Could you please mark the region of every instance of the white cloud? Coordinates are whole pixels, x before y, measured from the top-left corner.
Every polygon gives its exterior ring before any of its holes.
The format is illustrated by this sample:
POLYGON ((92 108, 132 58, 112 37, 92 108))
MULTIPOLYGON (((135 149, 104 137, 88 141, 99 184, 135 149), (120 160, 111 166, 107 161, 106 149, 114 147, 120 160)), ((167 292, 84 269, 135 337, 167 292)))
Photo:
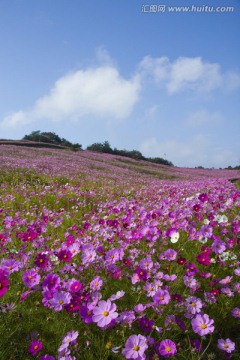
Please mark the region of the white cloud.
POLYGON ((210 138, 204 135, 198 135, 186 141, 167 140, 159 142, 155 137, 145 139, 145 140, 141 145, 139 150, 143 153, 144 156, 157 157, 165 157, 175 165, 180 166, 194 167, 198 166, 211 167, 213 166, 217 168, 221 167, 225 167, 238 161, 237 155, 230 150, 222 147, 214 147, 210 138))
POLYGON ((165 87, 170 95, 184 90, 209 91, 213 90, 221 86, 222 82, 222 76, 220 70, 220 66, 216 63, 208 63, 203 61, 201 57, 190 58, 188 57, 180 57, 171 63, 167 57, 154 58, 150 56, 145 56, 139 65, 139 70, 142 75, 152 77, 156 83, 165 87))
POLYGON ((49 94, 38 99, 31 109, 24 111, 19 111, 11 114, 3 119, 2 126, 8 125, 13 127, 30 123, 38 120, 45 119, 53 121, 70 120, 77 120, 86 115, 96 115, 101 118, 102 117, 120 119, 128 117, 131 113, 139 97, 139 92, 141 87, 139 78, 137 75, 128 81, 122 77, 114 66, 99 66, 99 67, 76 71, 68 74, 57 80, 49 94))
POLYGON ((214 112, 210 113, 210 112, 204 109, 201 109, 201 110, 194 112, 190 113, 187 118, 186 120, 186 124, 188 125, 195 126, 210 125, 214 124, 215 125, 222 123, 224 119, 220 112, 214 112))

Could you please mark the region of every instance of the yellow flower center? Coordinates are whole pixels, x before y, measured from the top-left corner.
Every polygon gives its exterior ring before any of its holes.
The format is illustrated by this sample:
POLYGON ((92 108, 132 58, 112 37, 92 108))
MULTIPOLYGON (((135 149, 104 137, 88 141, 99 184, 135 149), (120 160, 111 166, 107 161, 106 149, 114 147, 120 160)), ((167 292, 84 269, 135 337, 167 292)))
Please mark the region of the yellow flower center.
POLYGON ((106 317, 110 314, 109 313, 108 311, 104 311, 103 315, 106 317))
POLYGON ((138 345, 135 345, 133 349, 136 351, 138 351, 140 349, 138 345))
POLYGON ((166 350, 168 353, 171 352, 171 348, 172 347, 168 346, 167 345, 166 350))
POLYGON ((204 324, 201 324, 201 328, 204 329, 207 327, 206 324, 202 323, 204 324))
POLYGON ((59 300, 59 303, 60 305, 64 303, 64 301, 63 300, 59 300))
POLYGON ((34 350, 37 350, 38 349, 38 345, 35 345, 34 348, 34 350))

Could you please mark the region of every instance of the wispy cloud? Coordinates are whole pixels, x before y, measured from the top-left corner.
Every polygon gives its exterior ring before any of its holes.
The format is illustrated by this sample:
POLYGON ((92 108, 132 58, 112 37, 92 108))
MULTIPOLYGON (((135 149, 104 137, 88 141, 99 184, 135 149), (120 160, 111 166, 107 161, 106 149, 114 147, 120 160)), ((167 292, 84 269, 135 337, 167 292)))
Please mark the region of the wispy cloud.
POLYGON ((172 94, 187 90, 202 92, 209 92, 222 87, 227 87, 232 90, 237 89, 240 85, 240 75, 238 72, 224 73, 222 72, 219 64, 206 62, 200 57, 178 57, 175 61, 171 62, 168 57, 163 57, 155 58, 151 56, 145 56, 139 65, 139 71, 143 77, 151 78, 160 86, 164 87, 169 94, 172 94))
POLYGON ((205 109, 201 109, 201 110, 195 112, 191 112, 186 119, 185 123, 193 127, 196 127, 204 125, 215 125, 215 126, 221 123, 223 123, 224 119, 221 113, 217 111, 215 112, 209 112, 209 111, 205 109))

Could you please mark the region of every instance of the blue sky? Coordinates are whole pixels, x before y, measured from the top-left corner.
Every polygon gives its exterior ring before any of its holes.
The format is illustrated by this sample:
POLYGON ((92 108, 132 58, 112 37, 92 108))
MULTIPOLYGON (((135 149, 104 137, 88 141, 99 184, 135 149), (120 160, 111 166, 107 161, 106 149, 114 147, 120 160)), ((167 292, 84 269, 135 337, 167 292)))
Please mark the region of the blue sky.
POLYGON ((84 148, 93 143, 108 140, 113 148, 141 151, 143 155, 150 157, 163 157, 173 162, 177 166, 193 167, 197 166, 216 167, 237 166, 240 162, 240 47, 239 43, 240 27, 240 3, 236 0, 12 0, 0 0, 0 138, 19 139, 34 130, 51 131, 73 142, 81 143, 84 148), (172 7, 190 7, 188 11, 172 7), (165 5, 165 12, 160 11, 160 5, 165 5))

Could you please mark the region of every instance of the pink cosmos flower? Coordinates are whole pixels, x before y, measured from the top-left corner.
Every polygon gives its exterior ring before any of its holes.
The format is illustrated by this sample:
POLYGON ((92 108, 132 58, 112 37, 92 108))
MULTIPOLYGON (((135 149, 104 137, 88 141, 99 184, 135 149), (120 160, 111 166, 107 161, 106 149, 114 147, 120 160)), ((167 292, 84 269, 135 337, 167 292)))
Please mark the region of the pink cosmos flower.
POLYGON ((98 306, 93 309, 93 318, 92 316, 93 322, 97 322, 97 324, 99 327, 103 327, 109 324, 112 320, 117 318, 118 317, 118 313, 114 310, 116 310, 116 304, 113 303, 109 300, 106 301, 102 300, 98 302, 98 306))
POLYGON ((177 353, 177 349, 176 345, 172 340, 166 339, 162 341, 161 341, 158 348, 159 354, 165 357, 170 357, 176 354, 177 353))
POLYGON ((39 284, 40 280, 40 276, 36 271, 35 269, 30 269, 23 274, 22 279, 26 287, 30 288, 34 286, 39 284))
POLYGON ((144 353, 145 351, 148 347, 145 336, 139 335, 131 335, 127 340, 125 344, 125 347, 122 352, 123 356, 127 359, 144 360, 146 357, 144 353))
POLYGON ((38 341, 39 340, 33 340, 30 344, 29 349, 28 347, 28 351, 31 355, 35 356, 38 352, 42 350, 43 346, 43 343, 38 341))
POLYGON ((166 290, 161 290, 161 289, 153 296, 153 300, 156 306, 157 305, 165 305, 169 303, 170 299, 170 295, 168 291, 166 290))
POLYGON ((95 290, 99 290, 101 287, 103 283, 103 282, 99 276, 95 276, 91 282, 90 285, 90 289, 95 290))
POLYGON ((72 297, 71 296, 68 292, 62 291, 58 292, 55 292, 53 295, 53 297, 49 302, 56 312, 57 311, 61 311, 64 305, 66 305, 70 303, 72 297))
POLYGON ((206 314, 201 315, 199 314, 198 314, 195 318, 191 320, 193 331, 201 336, 203 336, 213 332, 214 330, 214 325, 213 327, 214 320, 209 318, 210 317, 206 314))
POLYGON ((69 287, 70 292, 76 292, 80 291, 83 285, 82 284, 80 281, 74 279, 70 282, 69 287))
POLYGON ((6 274, 7 275, 18 271, 21 265, 22 264, 18 261, 11 259, 5 259, 7 260, 3 260, 1 264, 1 267, 6 274))
POLYGON ((218 342, 218 348, 227 352, 228 353, 230 353, 234 351, 235 349, 235 343, 233 342, 228 338, 226 340, 222 339, 219 339, 218 342))

